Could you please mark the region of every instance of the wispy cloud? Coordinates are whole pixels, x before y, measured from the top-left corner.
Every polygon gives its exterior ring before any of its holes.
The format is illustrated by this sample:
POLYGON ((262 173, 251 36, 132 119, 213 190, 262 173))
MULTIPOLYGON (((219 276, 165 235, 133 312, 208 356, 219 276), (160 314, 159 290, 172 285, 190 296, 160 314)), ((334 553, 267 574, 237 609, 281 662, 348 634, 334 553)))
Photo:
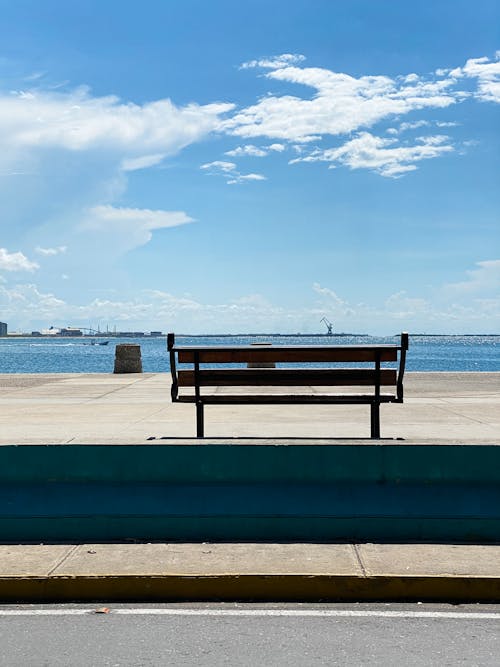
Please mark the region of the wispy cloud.
POLYGON ((386 177, 398 177, 405 173, 416 169, 416 163, 422 160, 436 157, 454 150, 448 142, 448 137, 440 136, 421 137, 418 144, 410 145, 395 145, 396 140, 374 136, 366 131, 337 148, 322 150, 318 149, 303 157, 293 159, 290 163, 323 161, 329 163, 333 167, 337 164, 341 164, 353 169, 365 168, 373 170, 386 177))
POLYGON ((418 332, 432 332, 462 333, 466 331, 495 331, 500 324, 500 259, 477 262, 477 268, 466 272, 467 279, 460 283, 429 286, 426 296, 406 290, 400 290, 382 299, 377 303, 351 303, 346 299, 341 297, 332 289, 315 283, 312 288, 318 296, 317 313, 325 315, 334 321, 336 329, 357 323, 361 324, 369 322, 372 330, 388 331, 388 327, 392 327, 394 334, 402 326, 407 330, 418 332))
MULTIPOLYGON (((128 172, 153 166, 191 144, 202 140, 218 129, 220 121, 235 105, 228 103, 176 105, 168 99, 160 99, 144 104, 138 104, 112 96, 95 96, 87 87, 78 89, 53 91, 40 88, 9 93, 0 91, 0 173, 19 173, 27 177, 0 179, 1 220, 11 228, 20 226, 34 230, 33 237, 42 249, 39 254, 44 255, 43 248, 55 248, 54 238, 75 247, 74 236, 83 230, 96 232, 104 221, 111 226, 111 210, 96 205, 111 205, 123 195, 128 186, 128 172)), ((129 224, 130 241, 126 243, 125 235, 110 246, 113 253, 120 247, 125 250, 150 240, 151 230, 191 221, 187 214, 129 209, 129 219, 122 208, 121 225, 129 224)), ((92 246, 90 241, 84 249, 93 255, 92 246)), ((113 219, 112 224, 118 225, 118 213, 113 219)))
POLYGON ((427 108, 444 108, 456 103, 457 97, 452 90, 454 78, 436 78, 428 80, 415 75, 395 79, 385 76, 363 76, 358 78, 322 68, 297 66, 297 62, 289 65, 280 55, 276 60, 252 61, 252 67, 264 67, 270 70, 264 75, 268 79, 285 83, 306 85, 314 91, 312 97, 305 98, 289 95, 268 95, 256 104, 239 111, 222 124, 229 133, 246 138, 262 136, 296 142, 309 142, 312 138, 350 133, 363 127, 367 128, 384 119, 427 108))
POLYGON ((66 253, 67 249, 67 246, 61 246, 50 248, 38 247, 35 248, 35 252, 41 255, 46 256, 53 256, 66 253))
MULTIPOLYGON (((397 176, 416 169, 416 163, 424 159, 436 158, 454 150, 451 140, 437 142, 433 136, 421 138, 417 144, 399 143, 398 135, 417 128, 454 127, 457 122, 444 120, 434 121, 424 118, 402 122, 386 131, 395 141, 382 139, 367 131, 372 127, 391 118, 398 119, 412 113, 433 109, 446 109, 466 99, 478 98, 484 101, 500 102, 500 60, 497 52, 495 61, 484 58, 471 59, 462 67, 451 69, 439 69, 425 77, 414 72, 396 77, 373 75, 354 77, 348 74, 318 67, 307 67, 303 64, 304 56, 289 54, 253 60, 243 64, 242 69, 259 68, 264 70, 263 76, 271 81, 290 85, 297 84, 311 88, 310 96, 270 93, 254 104, 239 110, 221 123, 221 128, 229 134, 247 139, 262 137, 281 140, 300 150, 304 161, 324 160, 343 164, 353 169, 362 168, 374 169, 383 176, 397 176), (349 139, 343 146, 317 148, 318 144, 343 135, 349 139), (477 79, 477 90, 471 92, 460 87, 460 79, 477 79)), ((243 155, 244 146, 228 154, 243 155)))
POLYGON ((410 331, 463 332, 468 330, 493 331, 500 323, 500 260, 486 260, 477 263, 476 267, 466 273, 466 279, 461 283, 437 286, 425 295, 405 290, 383 295, 375 302, 352 302, 335 287, 314 283, 311 287, 312 295, 317 298, 291 308, 271 302, 264 294, 254 293, 241 295, 222 301, 207 302, 188 294, 177 294, 160 290, 141 290, 128 294, 126 298, 96 298, 84 303, 70 303, 53 293, 41 289, 32 283, 20 284, 10 287, 0 282, 0 306, 5 320, 13 319, 24 324, 26 330, 69 322, 86 327, 91 319, 124 324, 131 328, 144 329, 152 322, 168 322, 174 329, 194 332, 263 331, 318 331, 322 317, 327 316, 333 323, 336 331, 366 332, 368 325, 370 333, 396 333, 403 328, 410 331))
POLYGON ((426 120, 418 120, 420 121, 408 122, 404 122, 400 124, 398 128, 390 128, 387 133, 395 134, 422 127, 427 127, 431 125, 431 122, 426 120))
POLYGON ((269 154, 268 151, 253 145, 249 145, 239 146, 232 150, 226 152, 225 155, 236 157, 243 156, 259 157, 263 157, 269 154))
POLYGON ((124 241, 128 248, 143 245, 151 240, 153 231, 183 225, 194 221, 185 212, 116 207, 109 205, 100 205, 92 208, 81 226, 82 230, 91 230, 98 233, 111 235, 115 240, 115 245, 121 246, 124 241))
POLYGON ((330 288, 322 286, 318 283, 313 283, 313 291, 328 303, 328 314, 332 317, 346 317, 354 314, 353 308, 333 290, 330 288))
POLYGON ((39 268, 39 265, 35 262, 31 261, 21 252, 10 252, 4 248, 0 248, 0 270, 12 272, 17 271, 27 271, 32 272, 39 268))
POLYGON ((199 169, 206 170, 208 174, 220 176, 221 175, 227 178, 226 183, 231 185, 245 182, 246 181, 262 181, 267 179, 264 175, 256 173, 249 173, 243 174, 237 169, 237 165, 232 162, 218 160, 201 165, 199 169))
POLYGON ((142 105, 122 101, 115 96, 95 97, 87 88, 83 87, 69 92, 23 91, 0 95, 0 136, 6 145, 19 148, 62 148, 74 151, 83 151, 96 148, 116 151, 124 159, 145 159, 172 154, 191 143, 198 140, 216 128, 222 114, 231 110, 234 105, 221 103, 203 105, 191 104, 180 108, 166 98, 142 105))
POLYGON ((265 157, 272 153, 280 153, 286 150, 286 145, 279 143, 274 143, 263 147, 256 146, 252 144, 247 144, 225 152, 225 155, 232 157, 265 157))
POLYGON ((300 63, 306 59, 304 55, 298 54, 281 54, 281 55, 264 58, 256 60, 252 60, 244 63, 239 67, 242 69, 257 68, 262 68, 277 69, 300 63))
POLYGON ((476 79, 478 87, 475 96, 482 100, 488 102, 500 103, 500 50, 495 53, 495 60, 493 61, 486 57, 477 58, 468 60, 464 66, 455 69, 450 72, 451 77, 461 78, 466 77, 472 79, 476 79))
POLYGON ((466 272, 467 279, 460 282, 447 284, 444 289, 448 292, 456 294, 473 294, 480 293, 484 295, 489 294, 493 294, 500 295, 500 259, 495 259, 491 260, 486 260, 477 262, 476 267, 466 272))

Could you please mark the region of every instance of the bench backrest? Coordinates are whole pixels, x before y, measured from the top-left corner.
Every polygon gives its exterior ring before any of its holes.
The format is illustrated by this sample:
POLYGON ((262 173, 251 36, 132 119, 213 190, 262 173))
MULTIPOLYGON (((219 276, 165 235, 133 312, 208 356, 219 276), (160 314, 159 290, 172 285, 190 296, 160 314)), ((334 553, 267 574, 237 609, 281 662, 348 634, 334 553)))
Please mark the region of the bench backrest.
POLYGON ((187 346, 175 347, 175 334, 167 334, 173 382, 172 397, 177 395, 178 387, 188 387, 227 386, 373 386, 377 394, 380 386, 397 385, 398 399, 403 397, 403 379, 406 351, 408 347, 408 334, 402 333, 400 345, 298 346, 187 346), (210 368, 201 368, 202 364, 216 365, 220 364, 321 363, 352 363, 372 363, 373 367, 355 368, 210 368), (381 363, 397 361, 399 353, 399 369, 381 368, 381 363), (176 353, 178 363, 193 364, 193 369, 176 371, 176 353))

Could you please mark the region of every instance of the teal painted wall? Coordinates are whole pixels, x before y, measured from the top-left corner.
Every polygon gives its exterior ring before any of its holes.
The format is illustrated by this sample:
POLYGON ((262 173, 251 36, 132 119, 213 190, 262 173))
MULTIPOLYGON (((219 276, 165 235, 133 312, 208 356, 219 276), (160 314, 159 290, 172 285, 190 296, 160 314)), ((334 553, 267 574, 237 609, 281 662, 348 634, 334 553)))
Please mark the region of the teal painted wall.
POLYGON ((278 482, 325 482, 351 480, 372 482, 435 481, 470 481, 500 483, 500 446, 492 445, 333 445, 267 445, 202 444, 198 445, 36 445, 0 446, 0 482, 36 481, 169 482, 205 481, 212 482, 243 481, 278 482))
POLYGON ((348 540, 436 540, 471 541, 500 539, 500 447, 476 445, 417 446, 376 444, 362 445, 257 445, 205 444, 184 446, 158 445, 112 445, 0 446, 0 541, 109 540, 131 538, 147 540, 348 540))

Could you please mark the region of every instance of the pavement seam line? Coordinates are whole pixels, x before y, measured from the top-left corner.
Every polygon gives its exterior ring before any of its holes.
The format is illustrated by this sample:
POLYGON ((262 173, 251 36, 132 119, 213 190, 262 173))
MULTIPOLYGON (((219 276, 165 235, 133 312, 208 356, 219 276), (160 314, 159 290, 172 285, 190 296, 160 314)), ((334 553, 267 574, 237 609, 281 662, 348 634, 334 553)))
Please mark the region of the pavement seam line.
POLYGON ((438 409, 446 413, 454 415, 462 418, 473 423, 485 425, 489 425, 490 423, 476 418, 461 414, 460 412, 455 409, 450 408, 454 404, 444 401, 443 406, 437 406, 437 410, 438 409))
POLYGON ((352 545, 351 545, 360 568, 362 573, 362 576, 366 578, 368 575, 365 567, 362 560, 361 554, 360 554, 358 549, 358 545, 353 543, 352 545))
MULTIPOLYGON (((120 385, 120 386, 116 388, 106 392, 100 394, 98 398, 102 398, 109 395, 123 390, 124 389, 124 385, 120 385)), ((126 387, 129 387, 138 383, 146 381, 148 379, 143 377, 144 378, 138 378, 131 381, 130 384, 126 385, 126 387)), ((93 397, 84 402, 85 404, 89 402, 95 401, 95 397, 93 397)))
POLYGON ((61 558, 49 571, 46 576, 49 577, 55 572, 55 570, 61 566, 81 545, 76 544, 78 545, 71 545, 71 547, 61 558))

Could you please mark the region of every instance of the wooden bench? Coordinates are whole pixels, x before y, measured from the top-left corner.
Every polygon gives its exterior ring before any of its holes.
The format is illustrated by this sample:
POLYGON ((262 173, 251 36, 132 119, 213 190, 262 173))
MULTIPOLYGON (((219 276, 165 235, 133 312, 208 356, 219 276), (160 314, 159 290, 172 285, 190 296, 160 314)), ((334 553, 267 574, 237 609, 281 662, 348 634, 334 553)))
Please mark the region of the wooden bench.
POLYGON ((402 333, 400 344, 297 346, 272 345, 268 346, 175 346, 175 334, 170 333, 167 338, 172 378, 171 396, 173 402, 187 402, 196 404, 197 437, 204 437, 204 405, 215 404, 365 404, 371 405, 371 438, 380 438, 380 403, 403 403, 403 379, 408 341, 408 333, 402 333), (327 393, 323 391, 328 387, 370 388, 369 393, 327 393), (282 387, 288 389, 287 393, 264 393, 263 387, 282 387), (270 365, 278 363, 294 364, 292 367, 256 368, 257 364, 270 365), (343 367, 338 365, 352 362, 365 364, 361 368, 343 367), (321 368, 294 365, 318 363, 329 365, 321 368), (397 362, 399 356, 399 368, 381 366, 386 362, 397 362), (240 392, 224 393, 227 387, 248 389, 240 392), (178 369, 177 364, 191 364, 191 369, 178 369), (392 393, 381 393, 381 387, 392 387, 392 393), (179 394, 179 388, 191 388, 191 393, 179 394), (298 388, 290 393, 291 387, 298 388), (207 388, 213 389, 207 393, 207 388))

